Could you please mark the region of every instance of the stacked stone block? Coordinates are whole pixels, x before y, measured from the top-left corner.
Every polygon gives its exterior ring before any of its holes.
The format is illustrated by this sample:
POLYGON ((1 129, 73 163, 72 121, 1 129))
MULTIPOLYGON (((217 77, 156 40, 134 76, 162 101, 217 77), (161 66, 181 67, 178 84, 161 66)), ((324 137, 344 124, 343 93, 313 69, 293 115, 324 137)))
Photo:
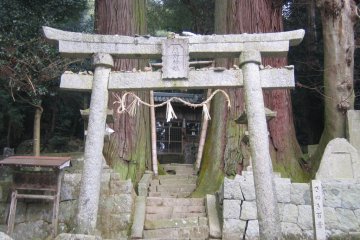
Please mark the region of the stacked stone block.
POLYGON ((326 232, 326 236, 335 236, 341 239, 345 239, 356 236, 356 239, 360 239, 360 179, 349 179, 345 180, 322 180, 322 184, 324 196, 324 208, 326 232))
MULTIPOLYGON (((126 238, 132 222, 132 214, 136 195, 130 180, 125 181, 121 180, 119 175, 106 166, 102 171, 101 190, 97 223, 98 234, 104 238, 113 239, 117 239, 126 238)), ((52 205, 45 201, 36 200, 18 201, 13 238, 18 240, 39 239, 46 239, 51 233, 51 227, 52 205)), ((59 211, 59 217, 58 234, 62 233, 73 232, 75 228, 75 223, 80 189, 81 175, 81 165, 83 158, 72 161, 75 168, 69 168, 64 174, 61 191, 59 211)), ((10 198, 9 193, 9 188, 12 182, 7 179, 6 183, 0 182, 0 231, 6 232, 6 218, 8 214, 10 198)))
MULTIPOLYGON (((223 239, 259 239, 259 227, 257 217, 257 211, 255 197, 255 191, 253 179, 251 172, 243 172, 243 176, 237 175, 233 180, 225 178, 222 190, 223 218, 223 239)), ((347 180, 327 180, 322 181, 323 192, 324 196, 324 212, 326 235, 327 238, 352 239, 356 237, 360 238, 360 179, 351 179, 347 180)), ((304 183, 291 183, 290 179, 275 177, 276 190, 278 199, 278 204, 280 216, 282 234, 285 239, 314 239, 314 232, 313 215, 310 184, 304 183)))

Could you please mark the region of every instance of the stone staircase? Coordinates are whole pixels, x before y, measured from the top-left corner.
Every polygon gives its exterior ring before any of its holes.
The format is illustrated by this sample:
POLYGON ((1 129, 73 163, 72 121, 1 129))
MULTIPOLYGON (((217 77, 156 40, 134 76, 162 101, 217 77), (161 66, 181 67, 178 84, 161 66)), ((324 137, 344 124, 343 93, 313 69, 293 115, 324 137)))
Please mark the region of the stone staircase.
POLYGON ((195 190, 197 177, 192 165, 182 164, 166 164, 161 166, 163 166, 168 175, 161 175, 152 179, 150 183, 148 195, 146 202, 145 219, 143 235, 143 239, 209 239, 209 231, 208 220, 205 207, 205 202, 204 198, 190 198, 189 195, 195 190))

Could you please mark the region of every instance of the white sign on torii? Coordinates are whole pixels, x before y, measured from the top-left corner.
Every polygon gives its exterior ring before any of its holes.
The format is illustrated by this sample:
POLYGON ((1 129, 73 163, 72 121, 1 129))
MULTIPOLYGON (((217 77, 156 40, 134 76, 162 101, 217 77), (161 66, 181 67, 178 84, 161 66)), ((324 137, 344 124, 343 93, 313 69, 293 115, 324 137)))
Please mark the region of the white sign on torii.
POLYGON ((164 89, 225 88, 244 87, 245 93, 245 103, 247 112, 251 154, 253 161, 253 168, 260 234, 260 239, 280 239, 281 230, 273 178, 273 172, 269 149, 268 134, 266 122, 262 88, 289 88, 294 87, 294 72, 292 68, 274 69, 266 69, 260 70, 261 56, 286 56, 290 46, 298 45, 302 41, 304 34, 304 30, 276 33, 255 34, 194 36, 171 39, 153 37, 147 38, 112 35, 99 35, 67 32, 47 27, 43 27, 46 38, 58 44, 59 52, 66 56, 82 58, 92 57, 95 68, 94 76, 63 73, 61 80, 61 87, 65 89, 92 91, 87 139, 85 145, 85 158, 80 197, 79 201, 78 226, 79 233, 93 233, 95 229, 99 201, 104 127, 105 123, 108 98, 108 90, 164 89), (123 58, 166 59, 170 58, 172 62, 165 64, 163 72, 110 72, 113 65, 112 56, 123 58), (188 58, 216 58, 225 57, 240 58, 240 70, 225 70, 221 72, 188 70, 186 63, 188 58), (164 55, 165 45, 170 43, 172 50, 164 55), (173 70, 168 71, 171 65, 173 70))

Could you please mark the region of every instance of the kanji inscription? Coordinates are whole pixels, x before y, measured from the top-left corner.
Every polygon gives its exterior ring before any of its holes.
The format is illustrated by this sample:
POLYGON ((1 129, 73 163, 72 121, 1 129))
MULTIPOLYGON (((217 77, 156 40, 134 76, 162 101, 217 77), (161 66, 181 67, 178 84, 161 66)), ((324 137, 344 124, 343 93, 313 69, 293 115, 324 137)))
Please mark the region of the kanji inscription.
POLYGON ((325 228, 324 213, 323 204, 323 193, 322 188, 321 181, 317 180, 312 180, 311 185, 312 190, 313 210, 314 231, 315 237, 314 239, 319 240, 324 240, 326 239, 325 228))
POLYGON ((162 60, 163 64, 162 71, 162 79, 179 79, 188 78, 189 70, 189 56, 188 39, 166 39, 162 44, 162 60))

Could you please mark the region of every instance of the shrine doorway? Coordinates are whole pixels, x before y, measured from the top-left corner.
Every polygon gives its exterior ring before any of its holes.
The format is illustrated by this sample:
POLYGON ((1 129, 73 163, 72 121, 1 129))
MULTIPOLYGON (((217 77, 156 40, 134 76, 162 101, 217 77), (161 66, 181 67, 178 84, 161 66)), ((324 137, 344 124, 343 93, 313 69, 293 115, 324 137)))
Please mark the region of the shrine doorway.
MULTIPOLYGON (((167 123, 166 118, 166 106, 157 108, 155 109, 156 123, 156 132, 157 158, 161 164, 172 163, 194 164, 198 150, 202 116, 202 110, 198 108, 191 108, 180 103, 173 102, 173 107, 177 115, 177 119, 173 119, 167 123)), ((166 101, 173 97, 179 97, 191 103, 201 103, 204 99, 204 94, 200 93, 163 92, 154 92, 154 99, 155 103, 158 103, 166 101)))

